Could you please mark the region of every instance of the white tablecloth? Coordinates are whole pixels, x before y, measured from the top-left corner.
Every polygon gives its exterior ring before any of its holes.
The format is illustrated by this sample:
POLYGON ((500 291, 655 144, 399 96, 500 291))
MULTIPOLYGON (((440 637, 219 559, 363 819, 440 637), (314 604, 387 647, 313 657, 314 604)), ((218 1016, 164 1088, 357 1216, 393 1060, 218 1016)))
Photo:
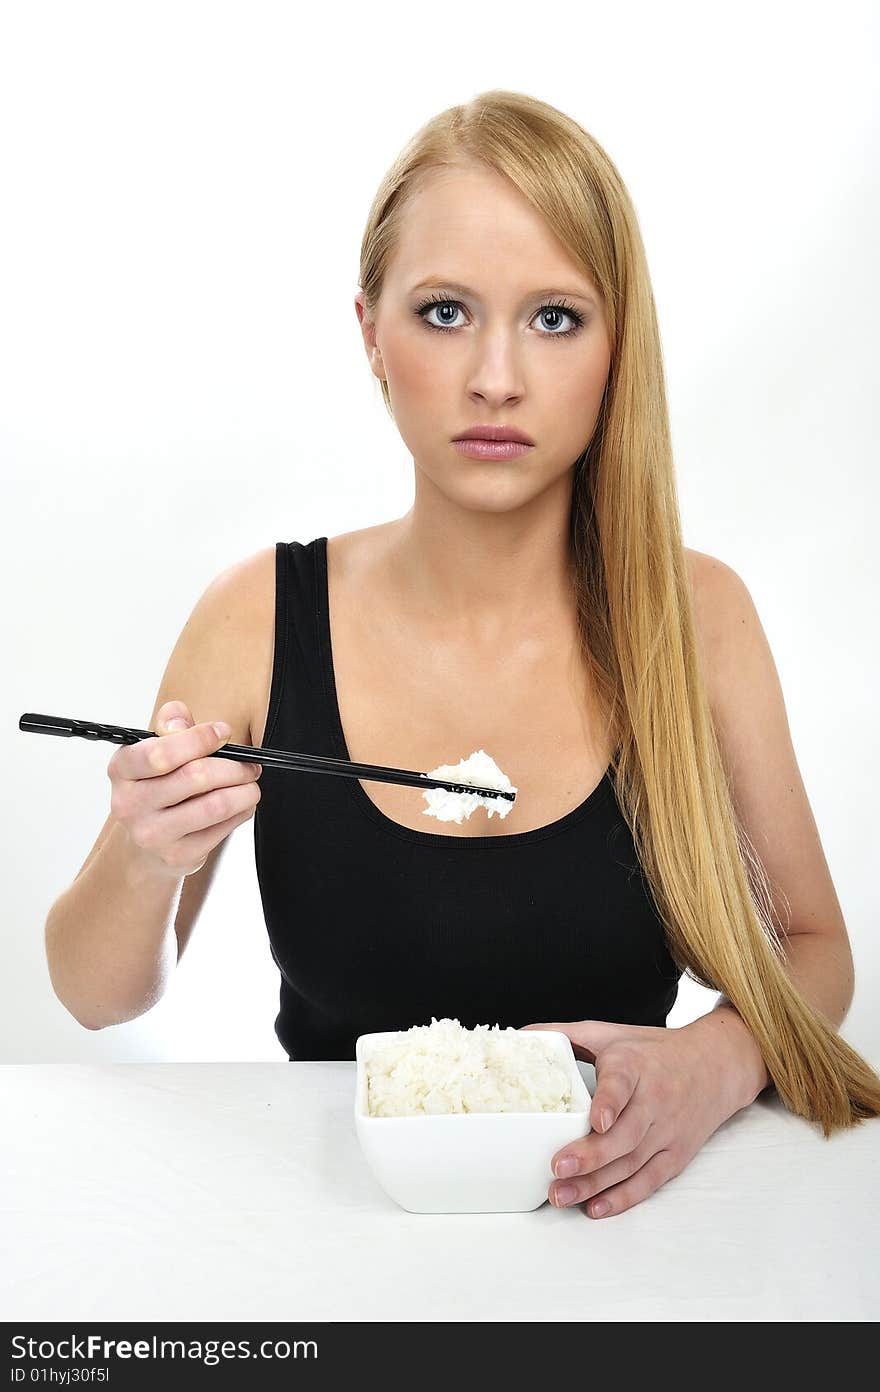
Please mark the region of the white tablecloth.
MULTIPOLYGON (((626 1213, 599 1220, 548 1205, 525 1214, 415 1215, 401 1209, 381 1191, 362 1159, 353 1123, 353 1062, 0 1065, 3 1116, 0 1318, 9 1321, 317 1320, 616 1321, 866 1321, 880 1317, 879 1205, 880 1119, 825 1140, 818 1129, 787 1112, 769 1091, 721 1127, 681 1174, 626 1213)), ((579 1065, 593 1091, 593 1068, 579 1065)))

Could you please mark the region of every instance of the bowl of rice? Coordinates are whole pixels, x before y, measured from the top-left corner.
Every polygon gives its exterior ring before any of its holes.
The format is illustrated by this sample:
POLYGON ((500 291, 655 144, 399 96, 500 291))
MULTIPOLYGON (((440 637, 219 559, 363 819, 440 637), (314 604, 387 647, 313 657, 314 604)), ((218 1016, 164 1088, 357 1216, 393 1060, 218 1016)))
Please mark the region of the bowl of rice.
POLYGON ((562 1146, 588 1133, 591 1099, 567 1036, 561 1032, 480 1026, 468 1030, 456 1019, 432 1017, 431 1023, 404 1030, 360 1035, 356 1042, 355 1126, 363 1154, 378 1184, 401 1208, 418 1213, 533 1211, 547 1201, 552 1158, 562 1146))

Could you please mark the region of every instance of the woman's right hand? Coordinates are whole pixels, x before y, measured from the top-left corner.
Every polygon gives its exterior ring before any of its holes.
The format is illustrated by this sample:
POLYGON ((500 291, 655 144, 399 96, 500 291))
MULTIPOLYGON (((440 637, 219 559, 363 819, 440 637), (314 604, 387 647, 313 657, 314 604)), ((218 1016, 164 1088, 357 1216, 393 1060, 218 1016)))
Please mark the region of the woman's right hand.
POLYGON ((202 868, 210 851, 239 825, 252 816, 261 793, 257 780, 262 772, 262 765, 209 757, 227 741, 231 732, 227 722, 221 736, 210 721, 195 725, 186 704, 177 700, 165 703, 157 713, 156 734, 160 737, 118 747, 106 768, 112 785, 111 813, 124 826, 134 846, 160 872, 180 879, 202 868))

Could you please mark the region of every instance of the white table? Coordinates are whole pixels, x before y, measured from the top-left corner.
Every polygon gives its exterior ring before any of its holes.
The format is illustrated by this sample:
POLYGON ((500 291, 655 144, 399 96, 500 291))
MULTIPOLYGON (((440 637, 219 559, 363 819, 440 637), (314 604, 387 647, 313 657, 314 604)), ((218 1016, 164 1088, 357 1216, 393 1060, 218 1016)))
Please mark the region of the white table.
MULTIPOLYGON (((549 1205, 525 1214, 415 1215, 398 1208, 377 1185, 361 1158, 352 1115, 355 1064, 331 1062, 0 1065, 0 1103, 6 1134, 2 1149, 0 1310, 6 1321, 306 1321, 310 1320, 621 1321, 868 1321, 880 1317, 879 1203, 880 1119, 825 1140, 818 1129, 790 1114, 770 1091, 722 1126, 683 1172, 632 1210, 600 1221, 549 1205)), ((593 1068, 580 1064, 592 1092, 593 1068)))

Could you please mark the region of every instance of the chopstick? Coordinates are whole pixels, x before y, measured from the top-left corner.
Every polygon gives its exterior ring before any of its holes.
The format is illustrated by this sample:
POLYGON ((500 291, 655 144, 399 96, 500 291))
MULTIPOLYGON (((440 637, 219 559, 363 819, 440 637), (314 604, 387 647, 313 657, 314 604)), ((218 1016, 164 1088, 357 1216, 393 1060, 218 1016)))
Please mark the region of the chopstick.
MULTIPOLYGON (((320 773, 423 788, 429 787, 514 801, 517 793, 503 789, 479 787, 466 783, 435 779, 425 773, 295 752, 233 744, 225 744, 208 756, 225 758, 240 762, 255 762, 266 768, 320 773)), ((117 744, 131 744, 158 736, 153 731, 64 717, 27 713, 18 720, 21 731, 69 738, 79 737, 94 741, 105 741, 117 744)))

